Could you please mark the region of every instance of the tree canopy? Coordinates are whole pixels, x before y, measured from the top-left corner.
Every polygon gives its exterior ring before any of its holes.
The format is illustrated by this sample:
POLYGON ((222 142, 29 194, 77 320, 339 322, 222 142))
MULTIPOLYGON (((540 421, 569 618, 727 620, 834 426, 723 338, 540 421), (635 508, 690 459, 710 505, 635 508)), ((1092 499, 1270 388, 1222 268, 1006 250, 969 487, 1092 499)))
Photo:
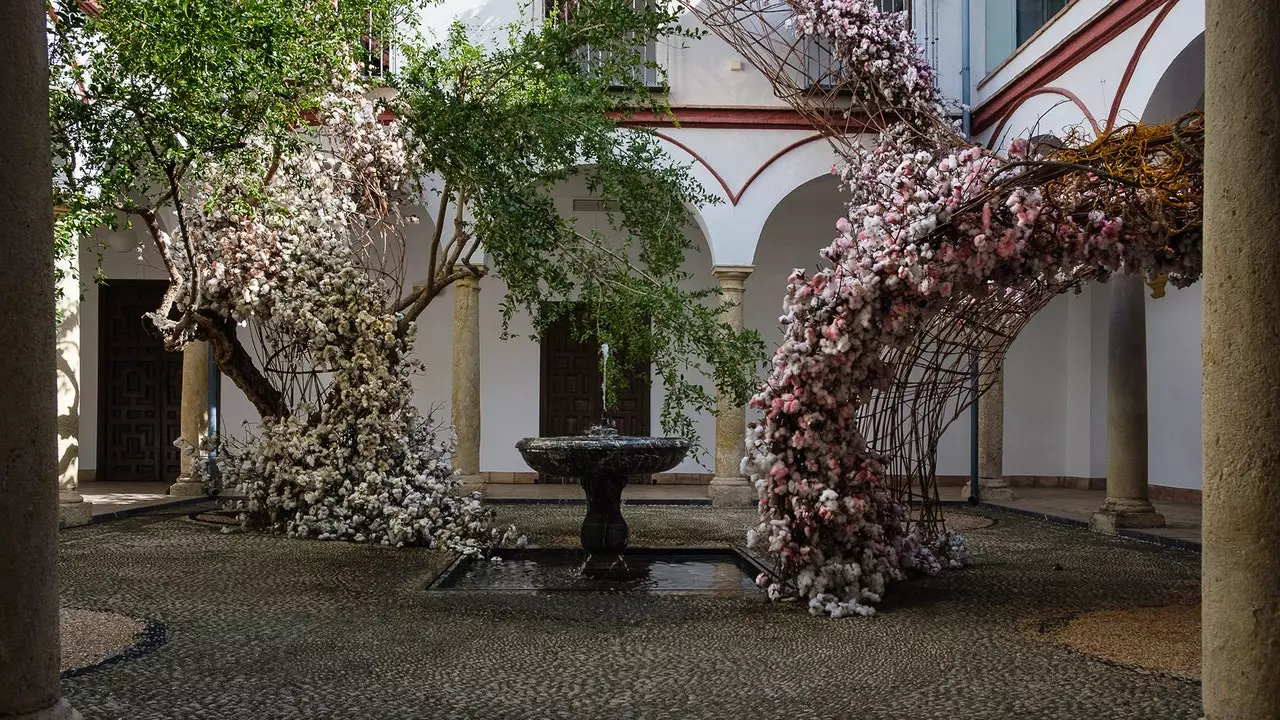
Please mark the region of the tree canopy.
MULTIPOLYGON (((562 300, 576 300, 589 309, 576 330, 596 336, 619 360, 608 368, 610 393, 626 380, 618 370, 630 361, 651 361, 667 391, 661 421, 670 432, 694 436, 690 411, 715 407, 698 378, 712 377, 719 391, 744 401, 755 384, 763 347, 756 335, 721 324, 716 288, 693 288, 683 259, 695 249, 689 238, 690 211, 714 200, 682 166, 668 159, 651 130, 619 127, 617 120, 638 109, 666 113, 662 69, 640 51, 648 45, 696 39, 668 9, 616 0, 592 0, 510 27, 504 42, 483 44, 458 24, 436 42, 402 36, 403 71, 389 76, 397 94, 387 105, 411 140, 405 145, 422 176, 439 178, 434 195, 422 199, 433 213, 429 268, 406 267, 382 310, 396 316, 395 333, 410 336, 417 316, 454 280, 491 271, 505 282, 504 321, 524 312, 534 319, 535 334, 568 310, 562 300), (578 231, 574 218, 556 212, 553 187, 575 175, 609 203, 613 239, 578 231)), ((51 0, 51 116, 56 157, 55 200, 65 211, 57 226, 65 250, 97 228, 141 222, 170 279, 169 293, 152 318, 172 350, 192 340, 209 340, 219 366, 246 394, 265 419, 299 413, 287 390, 299 369, 282 372, 261 346, 247 347, 236 325, 256 318, 239 316, 212 295, 218 263, 251 262, 243 251, 226 256, 201 245, 221 223, 284 216, 273 204, 281 184, 299 183, 300 160, 328 140, 310 130, 327 99, 355 84, 378 84, 360 77, 357 64, 373 50, 372 29, 411 26, 417 4, 409 0, 326 3, 309 0, 214 1, 110 0, 88 12, 74 0, 51 0), (210 177, 235 178, 235 187, 212 188, 210 177)), ((261 223, 240 228, 255 243, 254 233, 275 227, 261 223)), ((290 291, 257 278, 252 290, 290 291)), ((382 361, 398 364, 398 348, 382 361)))

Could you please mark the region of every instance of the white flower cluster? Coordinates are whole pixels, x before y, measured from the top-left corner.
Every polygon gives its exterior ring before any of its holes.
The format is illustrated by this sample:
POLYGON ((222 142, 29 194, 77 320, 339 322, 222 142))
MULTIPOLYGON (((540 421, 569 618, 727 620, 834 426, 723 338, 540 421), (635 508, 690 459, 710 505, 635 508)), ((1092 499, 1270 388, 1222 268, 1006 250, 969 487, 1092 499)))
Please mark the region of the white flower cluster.
POLYGON ((418 173, 417 148, 401 126, 381 123, 368 100, 348 89, 326 100, 318 113, 320 142, 280 157, 270 182, 251 177, 238 167, 207 168, 194 234, 199 251, 195 275, 203 280, 202 302, 213 311, 268 327, 268 358, 288 358, 289 368, 267 363, 267 374, 309 373, 326 381, 317 401, 290 408, 291 414, 264 420, 241 454, 222 453, 219 466, 227 482, 242 487, 248 497, 245 523, 294 536, 448 548, 474 554, 497 542, 514 539, 512 529, 502 538, 490 527, 492 511, 481 505, 478 493, 459 497, 449 459, 455 443, 450 432, 442 437, 412 405, 412 325, 406 334, 391 311, 388 289, 361 259, 380 232, 392 232, 404 220, 397 209, 413 197, 418 173))

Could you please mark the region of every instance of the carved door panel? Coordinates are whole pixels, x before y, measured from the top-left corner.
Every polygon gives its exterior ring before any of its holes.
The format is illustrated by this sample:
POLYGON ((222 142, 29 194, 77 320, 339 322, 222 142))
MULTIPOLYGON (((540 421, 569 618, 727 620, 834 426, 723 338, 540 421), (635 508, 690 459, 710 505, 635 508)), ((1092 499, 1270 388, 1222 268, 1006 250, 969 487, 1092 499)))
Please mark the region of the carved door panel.
POLYGON ((179 474, 179 451, 172 444, 180 434, 182 354, 165 352, 162 342, 144 324, 143 315, 159 306, 166 284, 162 281, 115 281, 99 288, 99 349, 100 353, 98 467, 96 475, 99 481, 142 481, 173 482, 179 474))
MULTIPOLYGON (((572 333, 570 317, 565 316, 544 334, 541 345, 540 423, 539 435, 544 437, 580 435, 601 421, 603 407, 602 376, 600 368, 600 344, 594 340, 580 341, 572 333)), ((649 368, 647 364, 637 370, 630 386, 616 394, 617 406, 609 412, 619 433, 625 435, 650 435, 649 368)), ((539 475, 538 482, 576 482, 575 478, 563 478, 539 475)), ((649 478, 632 478, 633 483, 648 482, 649 478)))

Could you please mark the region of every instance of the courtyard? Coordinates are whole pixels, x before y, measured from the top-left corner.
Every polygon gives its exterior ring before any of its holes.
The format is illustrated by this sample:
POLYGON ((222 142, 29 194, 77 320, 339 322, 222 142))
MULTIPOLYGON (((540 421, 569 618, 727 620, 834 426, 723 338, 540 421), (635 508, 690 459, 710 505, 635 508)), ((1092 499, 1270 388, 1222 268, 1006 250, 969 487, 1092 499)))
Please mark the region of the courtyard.
MULTIPOLYGON (((1200 592, 1198 554, 992 510, 949 509, 948 522, 967 537, 975 555, 970 568, 896 585, 874 618, 839 621, 809 615, 801 605, 768 602, 762 594, 565 593, 430 591, 424 589, 451 559, 447 553, 233 533, 190 519, 191 508, 175 508, 63 531, 59 537, 62 606, 113 611, 163 624, 163 645, 63 679, 64 694, 86 718, 777 718, 797 711, 812 718, 1200 718, 1197 631, 1194 669, 1157 668, 1187 646, 1166 643, 1175 627, 1145 626, 1120 636, 1096 637, 1089 653, 1070 648, 1060 632, 1087 612, 1196 606, 1200 592)), ((712 547, 739 543, 755 511, 692 506, 632 506, 626 509, 636 547, 712 547)), ((498 521, 517 524, 533 544, 574 546, 581 505, 500 505, 498 521)))
POLYGON ((12 52, 0 67, 0 102, 13 122, 0 147, 0 315, 7 329, 0 384, 0 720, 464 718, 1280 719, 1280 300, 1280 134, 1280 4, 1194 0, 708 0, 704 2, 449 0, 50 0, 44 6, 0 0, 12 52))

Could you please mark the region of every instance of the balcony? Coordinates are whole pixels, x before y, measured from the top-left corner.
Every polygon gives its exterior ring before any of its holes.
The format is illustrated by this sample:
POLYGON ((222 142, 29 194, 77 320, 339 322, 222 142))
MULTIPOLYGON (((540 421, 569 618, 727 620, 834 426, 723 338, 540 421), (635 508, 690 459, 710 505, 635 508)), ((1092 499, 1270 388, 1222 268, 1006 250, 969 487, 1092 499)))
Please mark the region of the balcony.
POLYGON ((383 81, 394 70, 393 35, 392 28, 386 24, 376 22, 371 10, 367 15, 367 24, 361 34, 359 46, 357 50, 357 63, 362 77, 367 80, 383 81))
MULTIPOLYGON (((640 56, 639 63, 633 70, 632 80, 641 83, 647 88, 654 91, 665 90, 659 70, 647 64, 660 62, 658 44, 652 41, 643 45, 633 46, 634 51, 640 56)), ((550 22, 572 22, 573 10, 576 4, 575 0, 562 0, 558 2, 551 0, 544 0, 544 17, 550 22)), ((584 74, 599 74, 601 66, 607 61, 610 54, 606 51, 594 49, 589 45, 585 45, 580 51, 581 57, 581 68, 584 74)), ((658 0, 633 0, 633 6, 642 9, 651 5, 658 0)), ((629 89, 621 82, 614 82, 610 89, 619 90, 629 89)))
MULTIPOLYGON (((801 55, 799 59, 800 81, 798 85, 816 93, 831 91, 839 85, 840 78, 845 76, 845 72, 835 57, 831 48, 817 38, 806 37, 798 49, 801 55)), ((909 12, 909 7, 905 0, 877 0, 881 13, 909 12)))

